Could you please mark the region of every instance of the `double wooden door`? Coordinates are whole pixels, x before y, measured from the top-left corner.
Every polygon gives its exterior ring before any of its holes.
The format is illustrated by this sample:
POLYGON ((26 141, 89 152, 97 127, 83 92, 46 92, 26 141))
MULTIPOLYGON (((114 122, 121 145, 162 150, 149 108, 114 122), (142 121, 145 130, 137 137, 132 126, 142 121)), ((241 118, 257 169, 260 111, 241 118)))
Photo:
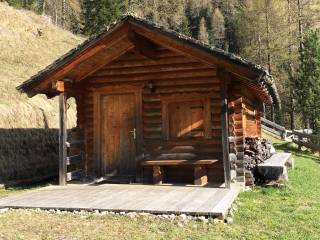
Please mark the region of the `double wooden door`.
POLYGON ((123 175, 134 175, 136 165, 135 161, 136 151, 136 114, 135 93, 126 93, 124 94, 113 94, 103 95, 101 98, 101 124, 100 128, 101 130, 100 134, 101 138, 101 169, 102 175, 108 174, 123 175))

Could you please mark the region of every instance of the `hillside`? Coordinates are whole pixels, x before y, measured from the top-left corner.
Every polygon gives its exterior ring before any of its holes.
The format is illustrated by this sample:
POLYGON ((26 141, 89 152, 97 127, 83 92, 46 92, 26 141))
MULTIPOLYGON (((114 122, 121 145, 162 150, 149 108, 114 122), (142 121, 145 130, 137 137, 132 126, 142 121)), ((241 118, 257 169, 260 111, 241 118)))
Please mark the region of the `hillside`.
MULTIPOLYGON (((30 99, 25 95, 18 92, 15 88, 21 83, 49 64, 54 60, 83 41, 83 38, 74 35, 51 24, 49 18, 45 16, 39 16, 32 12, 23 10, 17 10, 7 5, 6 3, 0 2, 0 92, 0 128, 44 128, 45 118, 49 127, 57 127, 57 99, 49 100, 44 96, 36 96, 30 99), (42 34, 37 33, 40 30, 42 34)), ((71 122, 74 122, 74 110, 71 108, 69 116, 71 122)))

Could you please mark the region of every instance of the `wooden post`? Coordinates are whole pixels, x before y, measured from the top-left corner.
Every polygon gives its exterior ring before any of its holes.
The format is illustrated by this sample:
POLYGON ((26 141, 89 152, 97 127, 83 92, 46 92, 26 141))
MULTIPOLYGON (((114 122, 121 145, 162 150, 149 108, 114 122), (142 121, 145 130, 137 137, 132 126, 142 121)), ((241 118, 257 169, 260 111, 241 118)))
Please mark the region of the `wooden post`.
POLYGON ((221 119, 222 137, 223 157, 224 172, 225 180, 225 186, 226 188, 230 188, 231 184, 231 174, 229 154, 229 140, 228 135, 229 137, 228 124, 228 108, 227 93, 227 89, 226 82, 229 80, 227 75, 223 73, 223 77, 228 79, 226 79, 220 78, 221 84, 221 95, 220 93, 221 101, 221 119))
POLYGON ((262 114, 263 118, 266 118, 266 110, 265 103, 262 103, 262 114))
POLYGON ((67 159, 67 145, 66 147, 67 137, 66 114, 66 94, 64 90, 64 83, 59 81, 57 84, 57 88, 60 92, 59 97, 59 185, 63 185, 62 186, 66 185, 66 181, 67 165, 66 161, 67 159))
POLYGON ((274 106, 272 103, 271 108, 271 118, 272 122, 275 122, 275 117, 274 106))

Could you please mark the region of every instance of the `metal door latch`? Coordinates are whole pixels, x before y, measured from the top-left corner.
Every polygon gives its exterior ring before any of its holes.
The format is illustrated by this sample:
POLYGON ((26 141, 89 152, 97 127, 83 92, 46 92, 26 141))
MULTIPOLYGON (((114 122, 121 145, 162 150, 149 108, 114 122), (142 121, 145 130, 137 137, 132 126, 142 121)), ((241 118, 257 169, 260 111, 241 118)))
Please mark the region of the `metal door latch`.
POLYGON ((133 138, 136 139, 136 128, 135 128, 131 131, 129 131, 133 134, 133 138))

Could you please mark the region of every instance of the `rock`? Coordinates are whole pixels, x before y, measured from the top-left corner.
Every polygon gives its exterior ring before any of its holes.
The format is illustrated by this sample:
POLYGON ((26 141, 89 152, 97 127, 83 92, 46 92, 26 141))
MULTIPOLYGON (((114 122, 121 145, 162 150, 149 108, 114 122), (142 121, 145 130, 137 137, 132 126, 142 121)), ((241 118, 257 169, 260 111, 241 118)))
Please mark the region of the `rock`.
POLYGON ((292 169, 294 169, 294 160, 291 156, 286 162, 286 166, 292 169))
POLYGON ((212 222, 215 224, 223 223, 223 220, 216 218, 214 218, 212 222))
POLYGON ((108 214, 108 212, 106 211, 101 211, 100 214, 100 216, 104 216, 108 214))
POLYGON ((236 154, 232 153, 229 154, 230 163, 232 164, 236 163, 237 159, 237 158, 236 154))
POLYGON ((270 148, 270 154, 272 155, 276 153, 276 151, 273 145, 271 145, 270 148))
POLYGON ((184 225, 180 222, 179 222, 176 224, 180 227, 184 227, 184 225))
POLYGON ((195 218, 192 216, 187 216, 188 221, 189 220, 193 220, 195 218))
POLYGON ((0 214, 1 214, 5 213, 9 211, 9 208, 3 208, 1 209, 0 210, 0 214))
POLYGON ((187 219, 187 215, 186 214, 182 214, 178 216, 182 219, 180 220, 186 221, 187 219))
POLYGON ((234 210, 231 208, 229 211, 229 214, 232 218, 234 215, 234 210))
POLYGON ((151 214, 146 212, 142 212, 140 213, 139 214, 139 215, 144 216, 150 216, 151 214))
POLYGON ((236 170, 232 169, 230 172, 231 180, 235 180, 237 176, 237 174, 236 170))
POLYGON ((205 223, 209 221, 208 219, 203 216, 199 216, 201 217, 198 217, 198 220, 202 222, 206 222, 205 223))
POLYGON ((227 222, 225 223, 232 224, 233 222, 233 218, 231 217, 227 217, 225 221, 227 222))
POLYGON ((94 214, 99 215, 100 214, 99 210, 94 210, 94 214))
POLYGON ((233 204, 232 207, 233 211, 236 211, 238 208, 236 204, 233 204))
POLYGON ((131 218, 135 218, 137 215, 137 213, 135 212, 129 212, 127 215, 131 218))

